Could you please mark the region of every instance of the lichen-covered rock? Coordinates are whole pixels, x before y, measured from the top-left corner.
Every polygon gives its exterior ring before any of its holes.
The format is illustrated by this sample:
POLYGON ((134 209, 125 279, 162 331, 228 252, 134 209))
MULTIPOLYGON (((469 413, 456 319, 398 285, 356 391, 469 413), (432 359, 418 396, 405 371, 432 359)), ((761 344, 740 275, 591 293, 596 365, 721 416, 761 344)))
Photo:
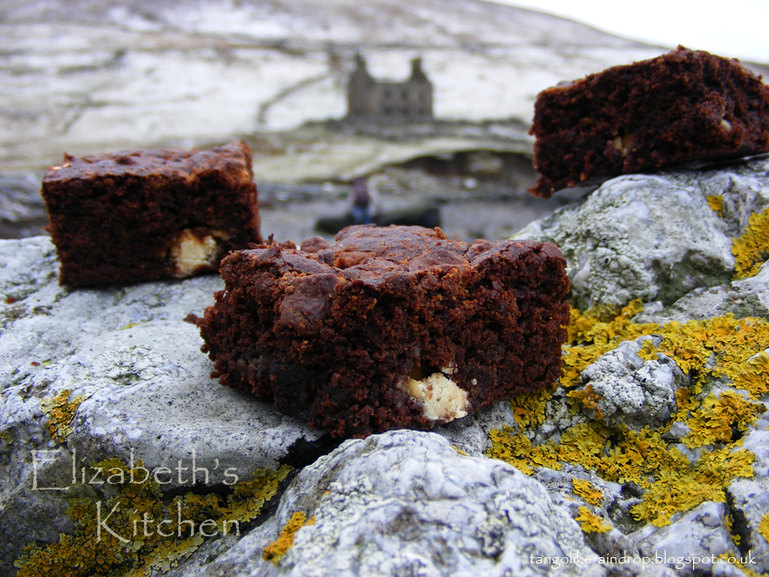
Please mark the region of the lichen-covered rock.
POLYGON ((648 303, 640 314, 634 318, 639 323, 680 321, 684 322, 694 319, 700 320, 727 314, 732 314, 739 318, 750 316, 769 318, 769 265, 763 264, 757 275, 712 287, 696 288, 668 306, 659 301, 648 303))
POLYGON ((462 455, 438 434, 409 431, 394 431, 348 442, 299 473, 283 496, 275 517, 240 541, 235 547, 193 575, 238 577, 279 575, 316 576, 390 575, 461 576, 490 575, 603 575, 605 571, 595 560, 574 520, 553 502, 540 484, 499 461, 462 455), (272 562, 263 560, 264 546, 275 539, 297 511, 310 521, 295 532, 292 544, 271 555, 272 562))
POLYGON ((749 567, 759 574, 769 574, 769 508, 769 480, 765 476, 760 479, 745 479, 734 482, 728 489, 728 502, 732 512, 732 532, 738 536, 740 544, 739 551, 751 553, 754 563, 749 567))
POLYGON ((639 429, 645 426, 656 428, 668 422, 676 409, 675 391, 686 384, 686 378, 678 366, 668 357, 661 354, 654 360, 645 360, 638 355, 646 340, 655 338, 648 336, 632 341, 625 341, 612 351, 604 355, 581 373, 581 385, 573 391, 590 391, 596 401, 588 409, 594 418, 599 418, 609 426, 624 424, 639 429))
MULTIPOLYGON (((751 452, 755 456, 754 466, 755 476, 760 479, 769 479, 769 409, 758 417, 754 426, 745 435, 742 439, 742 447, 751 452)), ((764 360, 769 359, 769 349, 762 352, 764 360)), ((769 542, 769 527, 767 527, 767 537, 769 542)), ((763 377, 768 373, 764 372, 761 376, 763 377)), ((769 383, 769 379, 765 382, 769 383)))
POLYGON ((479 456, 485 454, 491 445, 491 441, 489 437, 489 431, 495 429, 503 427, 507 423, 513 422, 514 417, 510 403, 505 401, 464 418, 458 419, 437 428, 433 431, 443 436, 459 449, 471 455, 479 456))
POLYGON ((0 383, 2 394, 0 409, 0 458, 3 465, 0 477, 0 571, 5 574, 25 543, 57 541, 60 532, 73 529, 66 513, 69 491, 84 466, 113 457, 130 464, 140 461, 149 471, 168 466, 174 473, 163 477, 163 489, 220 486, 225 470, 245 480, 257 469, 277 467, 297 441, 319 439, 319 434, 273 411, 269 406, 219 385, 210 379, 211 364, 200 351, 202 341, 196 327, 184 319, 190 314, 201 314, 221 285, 217 276, 92 290, 72 290, 58 285, 55 251, 47 237, 17 241, 0 241, 0 383))
POLYGON ((599 305, 621 306, 637 297, 646 302, 659 300, 667 306, 693 290, 726 284, 733 275, 735 264, 731 241, 744 230, 751 214, 765 209, 769 204, 769 160, 762 158, 753 161, 706 171, 680 171, 651 175, 627 175, 607 181, 582 201, 558 210, 552 216, 533 223, 518 233, 516 237, 557 243, 565 255, 572 284, 572 302, 581 309, 599 305))
POLYGON ((762 228, 769 203, 769 159, 762 158, 706 169, 621 177, 526 231, 563 244, 575 289, 568 341, 563 348, 563 377, 549 389, 521 396, 427 433, 400 431, 349 442, 290 477, 285 460, 302 467, 333 448, 311 431, 211 379, 196 327, 182 319, 202 312, 222 283, 214 277, 76 292, 59 286, 54 248, 45 238, 0 243, 0 464, 0 572, 13 575, 11 564, 26 544, 40 543, 26 554, 21 575, 58 575, 71 568, 77 575, 110 574, 100 564, 169 576, 363 574, 400 575, 610 574, 619 576, 748 575, 769 573, 769 288, 769 239, 762 228), (191 516, 242 520, 241 534, 139 539, 110 548, 93 542, 93 508, 97 501, 126 503, 108 522, 119 531, 148 507, 157 515, 168 515, 180 503, 191 516), (125 473, 132 464, 157 471, 181 466, 161 485, 67 488, 84 465, 109 458, 125 473), (694 570, 679 556, 710 558, 694 570), (238 475, 236 486, 223 484, 225 470, 238 475))
POLYGON ((727 526, 727 506, 723 503, 706 502, 686 514, 676 522, 663 528, 656 528, 650 525, 630 536, 639 546, 644 555, 675 570, 678 575, 687 576, 706 574, 743 576, 747 575, 737 567, 738 562, 756 571, 755 554, 742 555, 727 526))
POLYGON ((564 352, 565 372, 559 387, 538 399, 512 403, 517 426, 493 431, 490 455, 501 457, 543 482, 557 503, 571 502, 570 514, 581 523, 591 548, 605 557, 632 550, 649 559, 652 567, 690 575, 742 575, 766 573, 769 521, 764 495, 769 474, 769 292, 769 245, 765 231, 758 231, 769 204, 768 159, 764 157, 701 171, 688 170, 654 175, 633 175, 608 181, 584 199, 525 229, 521 236, 560 243, 569 263, 574 309, 564 352), (620 258, 602 259, 608 252, 620 254, 620 258))

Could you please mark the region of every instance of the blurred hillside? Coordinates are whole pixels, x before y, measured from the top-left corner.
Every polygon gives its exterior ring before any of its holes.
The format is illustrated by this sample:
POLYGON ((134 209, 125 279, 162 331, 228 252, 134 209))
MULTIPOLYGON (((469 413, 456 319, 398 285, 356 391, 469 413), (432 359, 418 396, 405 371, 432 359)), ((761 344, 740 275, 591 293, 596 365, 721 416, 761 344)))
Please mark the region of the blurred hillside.
POLYGON ((396 207, 417 199, 440 202, 447 232, 460 237, 507 235, 558 205, 530 198, 525 191, 535 178, 530 159, 532 140, 527 133, 537 92, 547 87, 616 65, 655 56, 673 47, 655 47, 620 38, 572 21, 537 12, 478 0, 248 0, 173 2, 169 0, 0 0, 0 237, 40 234, 45 221, 38 183, 45 168, 59 162, 64 152, 76 155, 155 146, 202 147, 244 138, 254 149, 254 166, 267 228, 279 238, 300 238, 311 234, 315 215, 342 210, 346 187, 354 176, 378 174, 387 202, 396 207), (371 75, 380 80, 403 80, 409 75, 411 58, 419 57, 433 86, 435 122, 346 124, 346 85, 358 54, 364 55, 371 75))
MULTIPOLYGON (((273 0, 187 1, 3 0, 0 9, 0 169, 40 168, 57 162, 64 150, 74 154, 150 145, 201 145, 242 137, 254 140, 265 156, 301 154, 303 141, 317 142, 319 132, 290 134, 307 122, 342 118, 345 113, 345 85, 357 52, 364 54, 374 77, 401 79, 408 75, 411 57, 420 56, 435 88, 435 117, 449 122, 496 123, 515 126, 518 130, 455 131, 450 127, 409 140, 417 143, 417 150, 397 153, 384 146, 376 154, 397 159, 419 154, 420 143, 432 139, 436 150, 463 148, 463 141, 501 134, 504 139, 524 138, 536 93, 547 86, 617 64, 652 56, 666 50, 612 36, 578 23, 535 12, 476 0, 421 0, 418 4, 401 0, 273 0)), ((264 162, 265 177, 270 180, 292 179, 282 162, 264 162)), ((343 172, 373 161, 369 136, 360 144, 368 153, 337 169, 343 172)), ((349 157, 343 142, 331 137, 328 146, 349 157)), ((337 170, 317 167, 318 175, 325 178, 337 170)), ((303 162, 300 179, 314 176, 303 162)))

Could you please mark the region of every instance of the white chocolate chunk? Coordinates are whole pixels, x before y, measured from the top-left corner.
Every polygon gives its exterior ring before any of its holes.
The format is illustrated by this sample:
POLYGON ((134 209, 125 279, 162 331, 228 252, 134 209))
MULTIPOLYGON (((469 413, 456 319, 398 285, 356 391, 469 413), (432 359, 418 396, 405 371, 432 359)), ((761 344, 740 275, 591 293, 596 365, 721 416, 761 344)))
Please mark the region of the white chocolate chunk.
POLYGON ((635 138, 633 134, 627 134, 622 136, 617 136, 613 139, 612 144, 613 147, 624 156, 628 154, 635 143, 635 138))
POLYGON ((215 231, 203 236, 194 234, 190 229, 185 229, 175 240, 170 250, 170 256, 176 266, 175 276, 182 278, 189 276, 203 268, 212 266, 215 262, 218 252, 218 245, 217 238, 226 240, 226 233, 215 231))
POLYGON ((469 405, 467 392, 459 387, 456 383, 447 377, 445 373, 451 374, 454 370, 448 368, 440 372, 435 372, 425 378, 417 380, 410 377, 402 384, 402 388, 418 402, 422 407, 424 415, 431 420, 438 420, 449 421, 466 416, 469 405))

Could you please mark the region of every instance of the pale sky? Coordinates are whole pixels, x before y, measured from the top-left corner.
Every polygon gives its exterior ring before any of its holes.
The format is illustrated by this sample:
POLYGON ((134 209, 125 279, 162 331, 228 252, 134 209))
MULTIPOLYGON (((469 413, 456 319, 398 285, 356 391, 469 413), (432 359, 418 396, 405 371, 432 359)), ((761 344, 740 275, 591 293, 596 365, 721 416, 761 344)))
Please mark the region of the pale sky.
POLYGON ((692 49, 706 50, 725 57, 734 57, 761 63, 769 63, 769 0, 645 0, 641 2, 626 2, 619 0, 491 0, 496 2, 520 6, 571 18, 612 33, 674 48, 678 43, 692 49))

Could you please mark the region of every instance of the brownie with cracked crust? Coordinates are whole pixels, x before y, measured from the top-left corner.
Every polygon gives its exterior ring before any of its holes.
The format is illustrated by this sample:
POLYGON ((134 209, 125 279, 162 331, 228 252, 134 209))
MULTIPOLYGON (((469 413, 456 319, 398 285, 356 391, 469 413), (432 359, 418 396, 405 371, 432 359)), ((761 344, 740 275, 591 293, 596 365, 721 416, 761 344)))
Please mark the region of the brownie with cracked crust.
POLYGON ((337 438, 360 437, 394 428, 428 429, 475 412, 493 403, 552 384, 561 375, 561 345, 565 341, 569 310, 565 297, 569 286, 563 255, 555 245, 522 240, 460 242, 446 237, 441 230, 410 226, 379 227, 364 225, 343 229, 331 244, 317 237, 303 242, 298 248, 289 242, 233 252, 223 260, 220 272, 226 286, 198 322, 205 344, 203 348, 214 362, 214 376, 223 384, 249 392, 274 404, 275 408, 337 438))
POLYGON ((549 88, 538 94, 530 133, 535 136, 534 167, 539 173, 539 180, 531 191, 537 196, 548 197, 557 190, 626 173, 647 172, 684 163, 749 155, 769 151, 769 86, 736 60, 723 58, 703 51, 693 51, 680 46, 675 50, 652 59, 614 67, 573 82, 549 88))
POLYGON ((49 215, 48 227, 60 261, 60 281, 62 285, 81 286, 130 283, 167 278, 180 278, 206 272, 216 272, 221 259, 227 252, 261 242, 257 189, 253 179, 251 150, 245 142, 234 142, 206 150, 151 149, 77 157, 65 155, 62 164, 49 169, 42 182, 42 193, 49 215))

